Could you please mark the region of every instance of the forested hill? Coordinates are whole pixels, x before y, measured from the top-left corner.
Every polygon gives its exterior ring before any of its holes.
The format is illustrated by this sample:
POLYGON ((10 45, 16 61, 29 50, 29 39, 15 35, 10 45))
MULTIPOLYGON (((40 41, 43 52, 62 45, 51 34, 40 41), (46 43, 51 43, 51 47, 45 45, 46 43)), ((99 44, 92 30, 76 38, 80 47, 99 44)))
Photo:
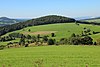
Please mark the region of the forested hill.
POLYGON ((34 19, 26 21, 27 22, 23 22, 10 25, 2 27, 0 27, 0 36, 12 31, 18 30, 26 27, 31 26, 41 25, 48 24, 61 23, 68 23, 75 22, 75 19, 61 16, 53 15, 48 15, 50 16, 46 16, 34 19))

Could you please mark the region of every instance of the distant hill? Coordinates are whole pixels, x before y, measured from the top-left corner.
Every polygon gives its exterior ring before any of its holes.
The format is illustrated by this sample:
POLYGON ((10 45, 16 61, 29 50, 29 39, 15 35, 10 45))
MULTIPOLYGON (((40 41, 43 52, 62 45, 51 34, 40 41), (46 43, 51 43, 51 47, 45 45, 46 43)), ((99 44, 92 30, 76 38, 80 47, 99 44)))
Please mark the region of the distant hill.
POLYGON ((49 24, 62 23, 75 23, 75 19, 62 16, 52 15, 48 15, 50 16, 46 16, 34 19, 23 22, 22 23, 18 23, 10 25, 5 26, 0 28, 0 35, 3 35, 9 32, 21 29, 26 27, 33 26, 42 25, 49 24))
POLYGON ((80 21, 83 21, 91 23, 100 23, 100 17, 96 17, 94 18, 84 19, 80 21))
POLYGON ((100 19, 100 17, 91 17, 93 18, 82 19, 85 20, 91 20, 100 19))
POLYGON ((86 19, 76 20, 77 23, 88 24, 96 25, 100 25, 100 17, 93 17, 95 18, 90 18, 86 19))
POLYGON ((0 26, 10 25, 13 24, 26 21, 25 19, 12 19, 5 17, 0 17, 0 26))
POLYGON ((74 19, 79 20, 91 19, 93 17, 89 16, 86 16, 82 17, 77 17, 74 19))

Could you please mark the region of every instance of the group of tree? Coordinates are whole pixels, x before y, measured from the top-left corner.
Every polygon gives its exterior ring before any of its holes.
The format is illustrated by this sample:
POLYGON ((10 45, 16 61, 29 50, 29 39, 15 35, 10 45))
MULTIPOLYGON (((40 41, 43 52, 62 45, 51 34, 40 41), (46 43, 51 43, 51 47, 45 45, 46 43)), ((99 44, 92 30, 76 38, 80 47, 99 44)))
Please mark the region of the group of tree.
POLYGON ((82 37, 78 36, 77 35, 73 33, 71 36, 71 38, 70 36, 67 40, 67 38, 63 38, 60 40, 60 44, 65 44, 78 45, 96 45, 96 42, 93 43, 93 39, 89 36, 87 35, 82 37))
MULTIPOLYGON (((20 39, 19 42, 10 42, 7 44, 8 48, 9 48, 11 44, 11 48, 13 44, 15 47, 15 44, 19 44, 17 45, 28 47, 28 45, 32 43, 36 43, 36 45, 39 45, 39 43, 45 43, 49 45, 51 45, 55 44, 55 39, 53 39, 49 38, 48 34, 47 36, 42 36, 39 34, 37 34, 37 36, 26 35, 18 33, 12 33, 8 35, 11 36, 15 38, 19 38, 20 39)), ((55 37, 55 34, 53 33, 51 33, 51 37, 55 37)))
POLYGON ((0 37, 0 42, 11 41, 11 40, 15 40, 15 38, 10 36, 3 36, 5 37, 0 37))
POLYGON ((100 33, 100 32, 94 31, 93 31, 89 28, 84 27, 83 32, 82 30, 81 36, 84 36, 96 34, 100 33))
MULTIPOLYGON (((0 36, 5 34, 9 32, 19 30, 29 26, 34 26, 48 24, 61 23, 66 23, 75 22, 75 19, 61 16, 53 15, 48 15, 50 16, 46 16, 34 19, 23 22, 14 24, 1 27, 0 28, 0 36)), ((29 31, 31 31, 30 29, 29 31)))
MULTIPOLYGON (((10 48, 10 44, 12 48, 14 44, 15 47, 15 44, 22 46, 28 47, 30 45, 28 44, 36 43, 37 46, 41 45, 39 44, 40 42, 42 46, 44 42, 45 43, 48 45, 68 45, 66 44, 73 45, 95 45, 100 44, 100 40, 96 41, 98 42, 93 42, 93 39, 89 36, 88 35, 82 36, 77 35, 73 33, 69 38, 61 38, 60 41, 57 40, 53 38, 54 36, 56 34, 52 33, 54 34, 51 33, 51 37, 47 36, 49 35, 45 36, 41 36, 39 33, 37 36, 26 35, 18 33, 13 33, 9 34, 9 37, 18 38, 20 38, 19 42, 10 42, 7 44, 8 48, 10 48), (17 35, 14 35, 15 34, 17 35), (52 36, 53 34, 53 37, 52 36)), ((1 44, 0 49, 2 49, 6 46, 2 46, 1 44)))
POLYGON ((83 32, 82 30, 81 36, 83 36, 92 35, 91 30, 92 29, 88 28, 84 27, 83 32))

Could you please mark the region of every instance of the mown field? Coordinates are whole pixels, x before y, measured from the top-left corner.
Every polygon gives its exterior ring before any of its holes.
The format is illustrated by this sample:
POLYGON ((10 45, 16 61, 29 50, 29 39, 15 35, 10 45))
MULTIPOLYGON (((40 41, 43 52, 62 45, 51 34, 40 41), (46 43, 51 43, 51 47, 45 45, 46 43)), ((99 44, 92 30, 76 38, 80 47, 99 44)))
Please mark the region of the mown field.
POLYGON ((71 46, 66 45, 64 46, 42 46, 36 47, 18 48, 14 48, 2 50, 0 50, 0 67, 100 67, 100 47, 98 46, 75 46, 69 45, 71 46), (40 66, 35 66, 38 65, 40 66))

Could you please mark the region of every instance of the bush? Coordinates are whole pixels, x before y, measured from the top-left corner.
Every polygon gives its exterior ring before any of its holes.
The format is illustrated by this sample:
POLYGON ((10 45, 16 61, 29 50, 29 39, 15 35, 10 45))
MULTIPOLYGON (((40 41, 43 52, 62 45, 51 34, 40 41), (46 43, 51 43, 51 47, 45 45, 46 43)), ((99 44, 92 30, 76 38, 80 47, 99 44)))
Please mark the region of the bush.
POLYGON ((53 39, 49 39, 48 41, 48 45, 54 45, 55 41, 53 39))
POLYGON ((75 33, 74 33, 70 36, 72 37, 76 37, 75 33))
POLYGON ((72 37, 70 40, 70 44, 77 45, 81 44, 81 38, 79 37, 72 37))
POLYGON ((97 39, 97 45, 100 45, 100 39, 97 39))
POLYGON ((28 47, 28 44, 25 44, 25 47, 28 47))
POLYGON ((60 44, 67 44, 68 43, 68 39, 64 38, 61 38, 60 40, 60 44))
POLYGON ((51 37, 55 37, 55 33, 51 33, 51 37))
POLYGON ((94 43, 92 41, 94 40, 89 36, 85 36, 85 37, 81 39, 81 43, 85 45, 92 45, 94 43))
POLYGON ((3 50, 5 46, 4 45, 0 45, 0 50, 3 50))
POLYGON ((27 35, 26 37, 27 39, 31 39, 31 35, 27 35))
POLYGON ((32 31, 30 30, 29 28, 28 32, 32 31))
POLYGON ((48 41, 48 37, 47 36, 43 36, 43 41, 46 42, 48 41))
POLYGON ((97 45, 96 41, 95 43, 94 41, 94 45, 97 45))

